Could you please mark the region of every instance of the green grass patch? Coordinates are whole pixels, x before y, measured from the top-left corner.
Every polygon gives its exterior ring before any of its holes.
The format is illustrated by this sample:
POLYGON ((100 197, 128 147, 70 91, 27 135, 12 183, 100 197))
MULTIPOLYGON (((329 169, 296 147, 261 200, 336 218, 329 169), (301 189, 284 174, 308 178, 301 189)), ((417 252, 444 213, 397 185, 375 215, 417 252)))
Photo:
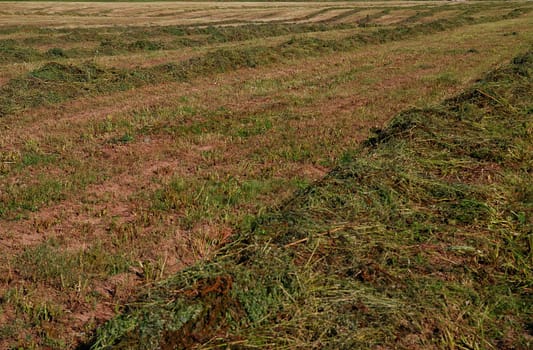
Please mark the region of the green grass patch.
POLYGON ((77 290, 80 292, 88 291, 90 277, 99 276, 110 276, 127 271, 130 266, 134 264, 126 255, 117 255, 113 254, 97 243, 90 248, 76 252, 66 252, 61 249, 59 243, 52 241, 48 241, 36 246, 27 248, 22 254, 14 258, 13 264, 16 266, 17 273, 33 283, 43 283, 59 290, 68 291, 77 290))
POLYGON ((171 180, 153 194, 151 199, 153 211, 173 212, 180 213, 179 225, 185 229, 191 229, 193 225, 200 222, 207 223, 219 218, 226 224, 236 224, 238 220, 234 216, 235 209, 240 206, 249 205, 256 200, 263 194, 271 191, 282 184, 273 180, 239 179, 231 177, 222 179, 201 179, 194 181, 177 178, 171 180))
MULTIPOLYGON (((2 187, 0 194, 0 218, 7 219, 19 219, 26 216, 28 212, 34 212, 47 205, 58 202, 66 198, 68 194, 84 188, 90 184, 100 180, 104 177, 93 169, 87 168, 81 176, 68 176, 61 179, 51 176, 40 176, 30 183, 24 184, 20 183, 6 184, 2 187)), ((30 153, 24 155, 20 164, 21 167, 31 166, 40 163, 49 163, 53 162, 54 157, 40 154, 30 153)), ((24 171, 22 167, 20 171, 24 171)))

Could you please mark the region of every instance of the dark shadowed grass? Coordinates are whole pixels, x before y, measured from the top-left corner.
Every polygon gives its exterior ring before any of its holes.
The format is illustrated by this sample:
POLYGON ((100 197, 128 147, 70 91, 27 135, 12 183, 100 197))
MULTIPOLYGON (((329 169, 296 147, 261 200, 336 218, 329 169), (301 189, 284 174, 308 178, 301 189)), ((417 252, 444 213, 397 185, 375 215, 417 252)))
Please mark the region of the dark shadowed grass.
POLYGON ((387 128, 380 130, 361 147, 341 157, 339 166, 322 180, 295 194, 289 201, 243 226, 240 234, 213 259, 196 265, 151 288, 124 308, 123 313, 98 330, 92 349, 116 349, 248 348, 306 348, 348 349, 381 346, 388 348, 508 348, 525 349, 531 347, 532 276, 533 154, 532 90, 533 55, 532 51, 514 59, 510 65, 492 72, 466 92, 433 108, 406 111, 395 118, 387 128))

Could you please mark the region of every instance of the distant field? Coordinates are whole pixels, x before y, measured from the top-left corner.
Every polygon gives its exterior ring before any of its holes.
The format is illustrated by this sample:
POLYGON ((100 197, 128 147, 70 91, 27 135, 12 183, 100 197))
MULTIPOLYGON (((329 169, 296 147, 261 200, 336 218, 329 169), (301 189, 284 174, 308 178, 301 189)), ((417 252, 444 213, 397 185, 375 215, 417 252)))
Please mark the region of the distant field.
MULTIPOLYGON (((352 10, 364 7, 389 8, 393 6, 402 7, 421 6, 421 2, 413 1, 403 1, 349 2, 339 2, 183 2, 100 2, 96 3, 86 2, 79 3, 63 2, 2 2, 0 25, 21 25, 28 24, 41 26, 62 27, 133 25, 174 25, 178 24, 187 25, 206 25, 211 23, 226 22, 230 24, 283 21, 298 22, 312 22, 321 21, 352 10)), ((438 1, 432 1, 428 4, 445 4, 438 1)))
MULTIPOLYGON (((397 113, 410 108, 429 108, 469 87, 477 80, 533 46, 533 5, 529 2, 451 2, 385 1, 381 2, 154 2, 140 3, 0 2, 0 348, 70 349, 91 339, 97 327, 124 310, 124 305, 185 268, 212 258, 226 243, 253 228, 259 215, 269 212, 334 169, 370 135, 370 130, 384 127, 397 113)), ((442 348, 451 348, 460 332, 450 329, 442 348)), ((531 150, 524 146, 516 155, 525 165, 531 150)), ((283 344, 291 348, 308 346, 297 337, 283 344)), ((526 343, 518 336, 505 338, 519 347, 526 343)), ((481 348, 498 348, 498 344, 476 343, 481 348)), ((487 169, 487 176, 497 176, 498 167, 487 169)), ((508 100, 488 95, 515 110, 508 100)), ((260 345, 268 348, 268 341, 255 334, 260 345)))

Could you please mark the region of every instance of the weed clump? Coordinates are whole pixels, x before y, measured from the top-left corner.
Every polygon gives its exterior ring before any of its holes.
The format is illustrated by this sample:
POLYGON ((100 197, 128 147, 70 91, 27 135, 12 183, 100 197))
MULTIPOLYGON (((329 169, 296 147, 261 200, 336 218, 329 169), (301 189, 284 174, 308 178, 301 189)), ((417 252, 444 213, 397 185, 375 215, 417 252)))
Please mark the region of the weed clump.
POLYGON ((199 263, 155 286, 126 307, 122 314, 97 331, 92 349, 117 348, 186 348, 200 344, 209 347, 238 346, 242 347, 335 348, 401 347, 439 348, 444 346, 522 348, 529 347, 532 284, 531 261, 532 209, 531 174, 533 135, 531 131, 532 52, 515 58, 508 66, 490 73, 468 91, 433 108, 407 111, 395 118, 387 128, 378 131, 360 148, 341 157, 339 166, 323 179, 296 194, 282 206, 258 217, 212 260, 199 263), (475 150, 489 149, 491 153, 481 157, 475 150))

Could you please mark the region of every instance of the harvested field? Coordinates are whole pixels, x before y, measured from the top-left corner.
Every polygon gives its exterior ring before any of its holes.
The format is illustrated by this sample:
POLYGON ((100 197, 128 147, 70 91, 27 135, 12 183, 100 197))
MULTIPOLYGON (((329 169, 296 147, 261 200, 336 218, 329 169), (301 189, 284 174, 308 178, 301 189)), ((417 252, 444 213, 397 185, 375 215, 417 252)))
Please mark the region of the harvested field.
MULTIPOLYGON (((340 2, 222 2, 140 2, 64 3, 44 2, 3 2, 3 6, 0 12, 0 25, 35 25, 40 26, 63 27, 133 25, 186 25, 197 24, 204 25, 214 22, 231 21, 235 23, 250 21, 295 21, 303 18, 308 22, 324 20, 346 11, 363 7, 374 7, 381 8, 419 6, 417 1, 393 2, 386 1, 378 2, 340 2)), ((440 6, 445 2, 429 2, 440 6)))
POLYGON ((280 206, 255 217, 249 227, 242 229, 211 261, 199 263, 158 284, 149 293, 143 293, 118 316, 100 329, 92 344, 95 349, 104 349, 111 344, 116 349, 159 348, 224 348, 229 344, 247 348, 418 348, 431 349, 465 347, 529 348, 531 344, 529 326, 531 311, 531 263, 532 191, 529 165, 532 159, 531 100, 525 94, 532 91, 533 51, 514 58, 511 64, 493 71, 467 91, 435 107, 409 110, 400 114, 384 129, 379 129, 358 148, 344 153, 338 166, 320 180, 296 193, 280 206), (494 94, 507 102, 494 100, 494 94))
POLYGON ((531 258, 521 238, 531 234, 530 181, 531 55, 524 55, 533 45, 533 5, 528 2, 384 2, 201 2, 94 3, 0 2, 0 348, 72 349, 87 343, 101 349, 109 345, 174 348, 252 347, 277 348, 390 348, 401 335, 410 338, 399 343, 404 348, 452 348, 458 344, 467 348, 526 348, 531 341, 526 322, 531 290, 531 258), (381 145, 399 124, 384 128, 396 114, 412 108, 455 138, 417 136, 413 140, 402 134, 417 130, 405 129, 394 145, 385 142, 377 163, 368 166, 384 184, 349 200, 335 216, 336 207, 329 202, 323 206, 310 194, 338 184, 344 192, 343 174, 359 167, 356 155, 375 152, 360 146, 376 130, 381 130, 369 143, 381 145), (273 275, 264 285, 286 278, 303 284, 272 288, 272 299, 261 290, 246 289, 249 276, 273 275), (406 318, 397 313, 408 304, 405 298, 428 287, 427 301, 406 318), (468 88, 484 77, 475 101, 440 103, 468 88), (454 154, 458 148, 434 150, 427 145, 455 143, 479 149, 479 157, 454 154), (478 274, 495 273, 497 288, 476 284, 478 274), (340 259, 343 272, 328 279, 318 265, 333 266, 340 259), (462 107, 469 116, 463 131, 451 125, 462 107), (353 248, 332 248, 334 238, 363 245, 353 248), (253 268, 247 270, 233 256, 248 253, 253 268), (406 175, 396 183, 388 169, 396 166, 406 175), (368 204, 368 219, 349 213, 368 204), (270 250, 288 271, 269 270, 277 260, 266 251, 270 250), (187 319, 179 325, 163 303, 187 319), (362 329, 360 340, 347 337, 356 325, 362 329), (490 124, 500 114, 510 118, 508 124, 490 124), (411 271, 413 287, 398 287, 411 271), (220 316, 219 302, 232 311, 230 316, 220 316), (470 270, 459 276, 455 268, 463 264, 470 270), (280 339, 268 333, 279 323, 280 339), (497 268, 499 251, 507 270, 497 268), (264 252, 265 269, 255 271, 264 252), (491 151, 497 143, 516 146, 491 151), (437 296, 443 294, 450 305, 440 305, 437 296), (397 163, 383 163, 388 151, 397 163), (195 321, 210 327, 211 333, 195 326, 195 321), (327 333, 320 334, 318 325, 327 324, 327 333), (213 318, 201 319, 214 306, 213 318), (335 313, 334 318, 323 318, 321 312, 335 313), (468 318, 486 320, 473 326, 468 318), (469 301, 468 315, 459 311, 469 301), (382 288, 393 283, 388 297, 382 288), (308 207, 313 217, 301 217, 308 207), (392 316, 388 326, 378 321, 392 316))

